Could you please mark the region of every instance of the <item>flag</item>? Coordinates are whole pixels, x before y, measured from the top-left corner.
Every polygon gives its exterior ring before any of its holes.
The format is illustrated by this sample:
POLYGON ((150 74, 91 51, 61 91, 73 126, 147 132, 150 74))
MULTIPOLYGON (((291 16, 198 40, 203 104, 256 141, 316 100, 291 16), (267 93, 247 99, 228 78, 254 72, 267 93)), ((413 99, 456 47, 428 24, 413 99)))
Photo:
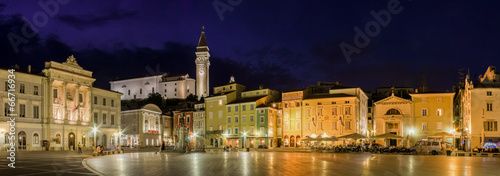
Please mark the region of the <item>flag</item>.
POLYGON ((72 113, 73 112, 79 108, 79 104, 73 109, 72 113))
POLYGON ((341 125, 344 126, 344 123, 342 119, 342 116, 339 116, 339 120, 341 121, 341 125))

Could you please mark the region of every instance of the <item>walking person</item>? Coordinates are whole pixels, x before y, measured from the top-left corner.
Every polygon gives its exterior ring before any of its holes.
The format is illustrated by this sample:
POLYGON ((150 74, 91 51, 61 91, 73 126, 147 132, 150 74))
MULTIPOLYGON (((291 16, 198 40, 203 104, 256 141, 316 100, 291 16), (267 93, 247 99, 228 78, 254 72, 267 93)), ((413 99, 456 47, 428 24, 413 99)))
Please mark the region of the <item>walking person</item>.
POLYGON ((78 153, 82 153, 82 146, 80 142, 79 141, 78 148, 78 153))

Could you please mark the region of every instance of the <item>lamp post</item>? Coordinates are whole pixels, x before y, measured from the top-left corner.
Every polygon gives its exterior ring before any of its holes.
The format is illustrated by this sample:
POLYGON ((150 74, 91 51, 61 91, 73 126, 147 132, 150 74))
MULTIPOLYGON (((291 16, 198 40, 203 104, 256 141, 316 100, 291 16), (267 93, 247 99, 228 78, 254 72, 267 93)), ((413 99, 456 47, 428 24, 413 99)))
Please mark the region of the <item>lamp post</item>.
POLYGON ((96 157, 97 155, 96 146, 97 148, 96 143, 96 136, 97 128, 95 127, 93 127, 94 139, 93 152, 93 156, 95 153, 96 157))
POLYGON ((121 147, 122 143, 121 145, 122 139, 121 140, 122 136, 122 133, 120 130, 119 135, 118 141, 119 149, 120 153, 121 151, 121 147))

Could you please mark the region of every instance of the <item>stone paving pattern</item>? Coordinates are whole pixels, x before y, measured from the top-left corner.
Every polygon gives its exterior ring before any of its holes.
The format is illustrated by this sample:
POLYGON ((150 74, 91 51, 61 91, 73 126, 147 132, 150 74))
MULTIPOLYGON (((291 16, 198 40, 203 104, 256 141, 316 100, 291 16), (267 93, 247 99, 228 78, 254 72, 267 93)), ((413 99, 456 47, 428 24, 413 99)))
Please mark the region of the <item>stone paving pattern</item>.
POLYGON ((144 152, 142 153, 130 153, 93 158, 89 158, 85 161, 90 168, 106 175, 205 175, 312 175, 411 175, 498 175, 500 171, 500 157, 493 158, 477 157, 418 156, 408 155, 362 154, 306 153, 278 152, 218 152, 183 154, 171 153, 156 154, 152 152, 144 152))

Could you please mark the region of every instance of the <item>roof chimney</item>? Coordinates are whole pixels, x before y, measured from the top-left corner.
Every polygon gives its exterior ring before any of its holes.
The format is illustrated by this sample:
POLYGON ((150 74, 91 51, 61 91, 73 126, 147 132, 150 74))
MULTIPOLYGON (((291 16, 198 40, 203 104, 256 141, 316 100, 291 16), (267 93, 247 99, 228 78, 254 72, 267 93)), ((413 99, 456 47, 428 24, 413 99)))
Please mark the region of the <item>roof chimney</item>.
POLYGON ((28 73, 31 73, 31 65, 28 65, 28 71, 27 69, 28 73))

